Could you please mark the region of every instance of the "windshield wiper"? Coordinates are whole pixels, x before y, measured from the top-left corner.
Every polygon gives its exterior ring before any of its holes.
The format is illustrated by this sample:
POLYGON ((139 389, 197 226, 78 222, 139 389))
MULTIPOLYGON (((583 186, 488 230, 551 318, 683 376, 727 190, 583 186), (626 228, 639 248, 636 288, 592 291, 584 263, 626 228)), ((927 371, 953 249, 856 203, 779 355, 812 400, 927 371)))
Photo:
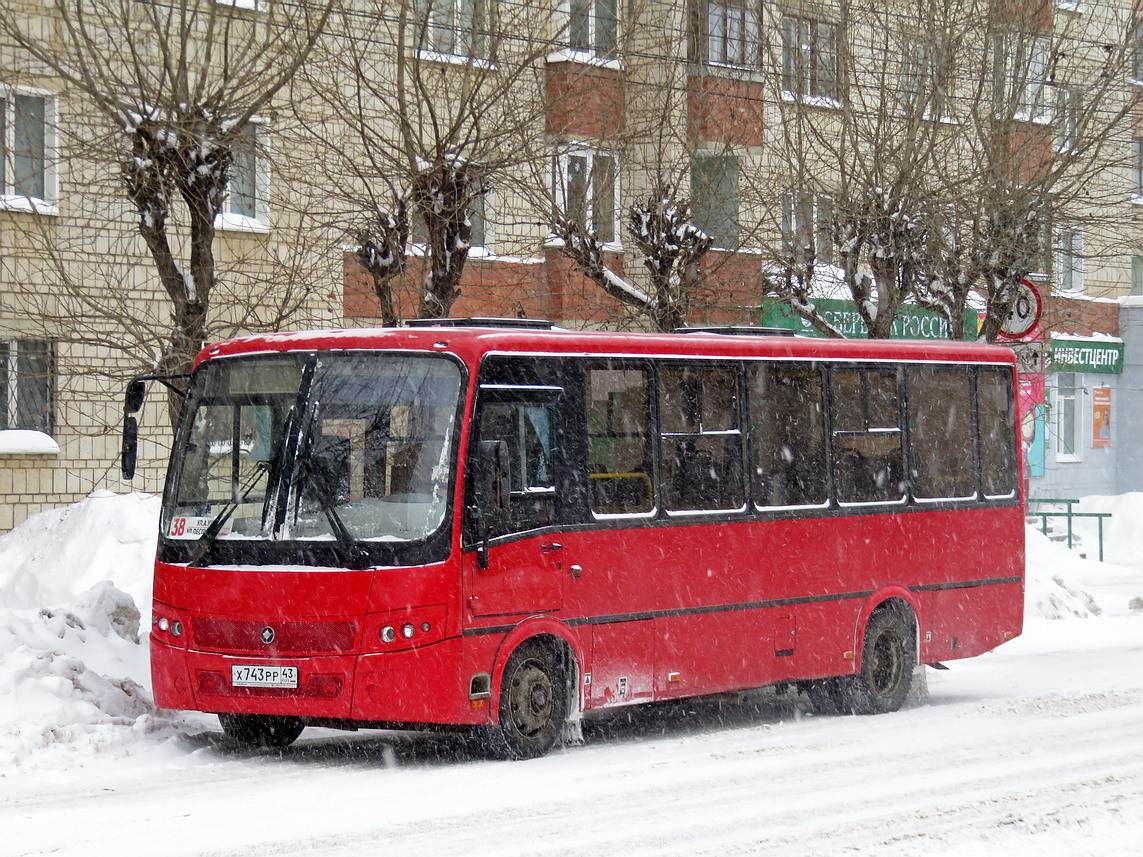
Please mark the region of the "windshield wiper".
POLYGON ((246 501, 250 494, 259 483, 264 474, 268 473, 270 466, 270 462, 257 462, 248 480, 240 486, 238 492, 219 512, 196 542, 196 547, 188 563, 195 566, 207 555, 225 525, 240 505, 246 501))
POLYGON ((329 490, 328 472, 323 464, 315 460, 308 450, 297 462, 295 490, 299 492, 308 484, 314 491, 319 507, 326 517, 331 530, 339 545, 347 555, 347 567, 355 569, 364 569, 370 565, 368 552, 355 540, 336 510, 336 504, 329 490))

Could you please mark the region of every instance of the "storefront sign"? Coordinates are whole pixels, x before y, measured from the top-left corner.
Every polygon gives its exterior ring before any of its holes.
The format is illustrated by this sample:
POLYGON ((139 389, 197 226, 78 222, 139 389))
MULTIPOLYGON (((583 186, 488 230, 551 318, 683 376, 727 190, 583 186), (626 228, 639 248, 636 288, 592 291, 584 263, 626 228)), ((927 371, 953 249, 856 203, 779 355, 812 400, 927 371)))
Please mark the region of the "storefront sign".
MULTIPOLYGON (((891 338, 912 339, 949 339, 949 323, 938 313, 912 305, 900 306, 891 331, 891 338)), ((814 304, 819 313, 845 336, 851 338, 863 338, 868 336, 868 330, 852 301, 837 299, 817 299, 814 304)), ((762 308, 761 326, 790 329, 809 336, 824 336, 816 328, 796 314, 787 304, 776 301, 767 301, 762 308)), ((962 321, 963 337, 975 337, 977 326, 976 312, 966 309, 962 321)))
POLYGON ((1092 391, 1093 412, 1092 417, 1093 436, 1092 441, 1093 448, 1109 448, 1111 444, 1111 412, 1112 392, 1110 387, 1094 387, 1092 391))
POLYGON ((1117 374, 1122 372, 1124 360, 1124 344, 1120 342, 1079 338, 1053 337, 1051 348, 1052 371, 1117 374))

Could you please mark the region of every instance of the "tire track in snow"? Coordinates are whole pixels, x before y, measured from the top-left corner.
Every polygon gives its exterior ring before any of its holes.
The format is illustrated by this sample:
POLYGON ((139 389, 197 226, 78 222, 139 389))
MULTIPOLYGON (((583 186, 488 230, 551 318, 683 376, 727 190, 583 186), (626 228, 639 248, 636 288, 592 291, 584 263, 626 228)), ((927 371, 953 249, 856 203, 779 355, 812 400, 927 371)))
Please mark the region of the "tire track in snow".
MULTIPOLYGON (((550 768, 553 786, 546 794, 504 794, 504 803, 484 812, 458 811, 430 821, 420 819, 339 836, 315 838, 258 853, 348 854, 379 841, 409 853, 524 855, 580 855, 620 851, 626 855, 869 854, 921 855, 940 852, 951 842, 1027 835, 1028 829, 1081 827, 1093 813, 1117 811, 1114 805, 1085 802, 1084 794, 1110 795, 1112 803, 1138 807, 1143 799, 1143 742, 1138 693, 1105 698, 1039 697, 999 707, 1000 718, 981 708, 959 717, 937 709, 873 719, 839 718, 743 730, 734 736, 735 749, 726 748, 725 733, 629 744, 621 755, 608 746, 573 749, 530 765, 533 774, 550 768), (909 745, 900 735, 933 736, 931 721, 949 720, 947 741, 909 745), (1024 728, 1014 734, 1009 714, 1024 728)), ((513 781, 512 767, 476 765, 473 780, 493 789, 513 781)))

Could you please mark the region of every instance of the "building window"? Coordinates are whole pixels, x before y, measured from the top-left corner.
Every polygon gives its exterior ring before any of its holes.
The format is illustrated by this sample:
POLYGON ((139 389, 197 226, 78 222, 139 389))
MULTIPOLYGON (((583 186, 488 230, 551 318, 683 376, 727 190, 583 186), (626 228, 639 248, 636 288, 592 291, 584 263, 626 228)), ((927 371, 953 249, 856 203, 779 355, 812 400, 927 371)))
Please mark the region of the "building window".
POLYGON ((613 59, 617 58, 618 38, 618 0, 569 0, 568 13, 568 44, 572 50, 589 54, 604 59, 613 59))
POLYGON ((488 220, 491 208, 490 191, 483 188, 482 184, 479 179, 473 182, 474 192, 469 204, 468 217, 470 225, 470 236, 469 240, 470 250, 478 248, 486 252, 491 243, 491 232, 490 225, 488 220))
POLYGON ((760 58, 760 21, 759 8, 756 0, 707 0, 704 7, 700 7, 703 14, 702 41, 705 46, 705 62, 741 66, 758 66, 760 58))
POLYGON ((738 246, 738 192, 739 170, 738 159, 732 155, 701 155, 695 157, 691 168, 692 218, 693 224, 711 237, 716 247, 732 249, 738 246))
POLYGON ((1132 193, 1134 201, 1143 202, 1143 139, 1136 139, 1132 141, 1131 169, 1132 193))
POLYGON ((562 209, 564 216, 584 229, 593 231, 603 243, 617 243, 619 234, 617 220, 619 201, 618 171, 615 158, 610 154, 589 150, 576 150, 562 153, 556 159, 553 191, 558 207, 562 209))
POLYGON ((220 228, 245 229, 265 229, 268 225, 269 165, 264 153, 268 142, 265 123, 250 122, 239 133, 232 146, 233 158, 226 197, 223 204, 223 210, 216 225, 220 228))
POLYGON ((1062 86, 1056 86, 1056 130, 1057 150, 1061 152, 1072 152, 1078 143, 1079 131, 1079 96, 1076 90, 1062 86))
POLYGON ((1076 373, 1062 372, 1056 375, 1056 448, 1057 456, 1064 459, 1078 460, 1080 428, 1080 413, 1077 400, 1078 394, 1076 373))
POLYGON ((1143 256, 1132 256, 1131 291, 1131 295, 1143 295, 1143 256))
POLYGON ((487 58, 489 46, 489 18, 491 7, 489 0, 416 0, 417 19, 422 27, 418 41, 419 50, 445 55, 487 58))
POLYGON ((783 88, 787 94, 796 97, 813 97, 838 100, 838 27, 834 24, 813 19, 787 16, 782 19, 782 66, 783 88))
POLYGON ((946 103, 946 80, 940 51, 929 42, 907 39, 904 44, 901 59, 901 83, 900 90, 902 102, 909 111, 921 110, 926 118, 940 119, 945 115, 946 103))
POLYGON ((0 340, 0 429, 26 429, 51 434, 54 430, 54 349, 49 341, 35 339, 0 340))
POLYGON ((0 89, 0 142, 2 149, 0 160, 0 202, 9 206, 38 201, 50 204, 55 202, 55 101, 47 96, 0 89))
POLYGON ((1136 81, 1143 81, 1143 21, 1136 24, 1131 37, 1131 76, 1136 81))
MULTIPOLYGON (((486 255, 492 239, 489 218, 492 206, 489 197, 490 191, 481 192, 482 185, 479 179, 472 180, 472 189, 467 212, 470 227, 469 246, 470 255, 486 255)), ((411 205, 408 212, 411 242, 415 245, 421 245, 421 249, 414 252, 423 252, 429 243, 427 227, 420 206, 411 205)))
POLYGON ((815 264, 835 264, 833 235, 834 217, 833 200, 826 196, 800 192, 784 194, 781 227, 784 247, 788 257, 801 264, 813 260, 815 264))
POLYGON ((1056 283, 1058 291, 1077 292, 1083 290, 1083 232, 1075 227, 1061 227, 1057 233, 1057 254, 1056 283))
POLYGON ((1022 121, 1045 123, 1051 121, 1051 104, 1048 95, 1048 81, 1050 46, 1049 38, 1011 34, 997 41, 995 80, 995 92, 998 113, 1022 121))

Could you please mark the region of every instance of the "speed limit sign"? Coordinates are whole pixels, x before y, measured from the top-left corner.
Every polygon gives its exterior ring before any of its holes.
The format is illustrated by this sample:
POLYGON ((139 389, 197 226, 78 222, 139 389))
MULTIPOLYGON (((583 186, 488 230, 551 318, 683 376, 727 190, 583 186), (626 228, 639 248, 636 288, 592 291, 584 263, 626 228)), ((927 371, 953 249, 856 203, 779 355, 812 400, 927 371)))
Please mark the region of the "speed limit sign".
POLYGON ((1001 333, 1008 338, 1018 339, 1026 335, 1033 329, 1040 318, 1042 307, 1040 295, 1032 283, 1023 279, 1017 288, 1017 294, 1010 313, 1001 326, 1001 333))

